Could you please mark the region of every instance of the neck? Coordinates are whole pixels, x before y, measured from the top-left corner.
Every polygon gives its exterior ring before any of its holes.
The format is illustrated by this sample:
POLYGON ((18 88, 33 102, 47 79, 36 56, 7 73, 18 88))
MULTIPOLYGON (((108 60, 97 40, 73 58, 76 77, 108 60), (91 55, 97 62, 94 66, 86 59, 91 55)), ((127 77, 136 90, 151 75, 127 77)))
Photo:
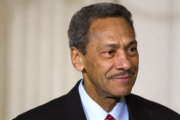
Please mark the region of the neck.
POLYGON ((95 100, 105 111, 109 112, 113 109, 117 102, 118 101, 119 101, 119 99, 117 100, 118 99, 112 98, 102 98, 102 99, 98 101, 99 100, 95 100))
POLYGON ((108 95, 103 94, 100 92, 99 92, 87 82, 85 80, 84 82, 84 87, 89 96, 98 104, 102 107, 105 111, 110 112, 119 100, 121 98, 108 97, 108 95))

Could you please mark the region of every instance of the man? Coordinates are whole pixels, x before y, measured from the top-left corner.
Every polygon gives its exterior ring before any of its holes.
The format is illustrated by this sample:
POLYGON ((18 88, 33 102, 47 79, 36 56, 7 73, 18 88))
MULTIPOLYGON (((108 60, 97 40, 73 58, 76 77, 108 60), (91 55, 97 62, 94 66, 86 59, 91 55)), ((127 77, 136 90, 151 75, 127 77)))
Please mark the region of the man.
POLYGON ((83 79, 79 81, 76 85, 68 94, 54 100, 27 112, 14 119, 17 120, 62 120, 60 119, 69 120, 143 120, 180 120, 180 115, 169 109, 163 106, 132 94, 130 94, 138 73, 138 57, 137 44, 135 32, 132 19, 131 18, 131 13, 124 7, 120 5, 111 3, 99 3, 84 7, 73 16, 70 25, 68 32, 69 40, 70 40, 71 56, 72 63, 76 69, 82 73, 83 79))

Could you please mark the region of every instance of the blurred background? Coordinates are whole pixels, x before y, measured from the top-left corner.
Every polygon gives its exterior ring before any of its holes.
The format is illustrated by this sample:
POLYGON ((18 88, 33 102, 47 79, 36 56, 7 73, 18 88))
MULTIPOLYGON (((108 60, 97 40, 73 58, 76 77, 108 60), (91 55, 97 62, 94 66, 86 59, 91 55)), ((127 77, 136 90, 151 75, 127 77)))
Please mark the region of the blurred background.
POLYGON ((178 61, 180 61, 180 0, 0 0, 0 120, 9 120, 21 113, 46 102, 52 99, 60 96, 68 92, 81 77, 81 74, 74 69, 71 64, 68 43, 67 30, 72 14, 83 6, 89 4, 103 1, 120 3, 124 5, 132 12, 138 41, 140 57, 140 69, 137 81, 133 90, 134 93, 167 106, 180 113, 180 65, 178 61))

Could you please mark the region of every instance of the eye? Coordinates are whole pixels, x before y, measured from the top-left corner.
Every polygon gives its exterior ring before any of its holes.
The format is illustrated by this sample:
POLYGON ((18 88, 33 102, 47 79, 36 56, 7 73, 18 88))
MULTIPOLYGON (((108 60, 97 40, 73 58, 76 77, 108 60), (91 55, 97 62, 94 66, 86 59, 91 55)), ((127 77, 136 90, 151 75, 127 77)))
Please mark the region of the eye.
POLYGON ((137 48, 135 47, 131 47, 133 48, 130 48, 131 53, 132 52, 137 51, 137 48))
POLYGON ((116 52, 114 50, 110 50, 106 52, 110 55, 116 52))
POLYGON ((103 56, 106 58, 110 58, 113 57, 116 51, 114 50, 108 50, 103 52, 103 56))
POLYGON ((130 47, 128 50, 129 55, 131 55, 132 56, 137 54, 137 47, 130 47))

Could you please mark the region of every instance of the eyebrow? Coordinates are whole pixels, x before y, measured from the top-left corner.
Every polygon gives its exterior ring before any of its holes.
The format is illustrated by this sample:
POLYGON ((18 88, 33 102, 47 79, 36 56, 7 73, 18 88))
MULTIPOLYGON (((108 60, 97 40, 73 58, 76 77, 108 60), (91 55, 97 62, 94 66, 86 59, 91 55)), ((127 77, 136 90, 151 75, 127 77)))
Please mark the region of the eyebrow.
POLYGON ((120 46, 118 44, 112 43, 107 43, 109 44, 105 44, 97 48, 97 51, 99 51, 105 48, 118 48, 120 46))
MULTIPOLYGON (((107 43, 109 44, 105 44, 97 48, 97 51, 101 50, 101 49, 109 47, 112 48, 119 48, 119 44, 113 43, 107 43)), ((137 45, 137 41, 135 40, 133 40, 129 42, 127 46, 128 47, 135 44, 136 45, 137 45)))
POLYGON ((128 47, 132 45, 137 45, 137 40, 133 40, 129 43, 128 43, 127 47, 128 47))

